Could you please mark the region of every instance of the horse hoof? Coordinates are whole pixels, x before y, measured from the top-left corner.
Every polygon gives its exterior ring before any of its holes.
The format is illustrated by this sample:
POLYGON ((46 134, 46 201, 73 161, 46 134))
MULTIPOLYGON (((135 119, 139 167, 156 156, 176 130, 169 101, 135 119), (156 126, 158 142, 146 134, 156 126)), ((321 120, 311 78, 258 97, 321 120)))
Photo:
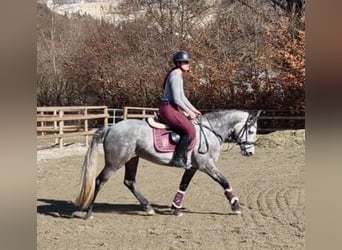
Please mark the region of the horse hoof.
POLYGON ((234 214, 239 215, 242 213, 241 210, 236 210, 238 211, 233 211, 234 214))
POLYGON ((85 220, 89 220, 94 218, 94 216, 92 215, 85 215, 83 219, 85 220))
POLYGON ((89 215, 83 211, 74 211, 71 215, 71 217, 78 218, 86 220, 87 219, 91 219, 94 217, 91 215, 89 215))
POLYGON ((148 215, 155 215, 155 211, 152 206, 148 204, 148 205, 145 206, 144 209, 148 215))
POLYGON ((180 209, 173 209, 172 212, 172 214, 178 217, 183 216, 183 214, 180 209))
POLYGON ((241 209, 238 201, 235 201, 231 206, 231 208, 234 214, 238 215, 241 214, 241 209))
POLYGON ((155 215, 155 210, 153 209, 147 209, 146 211, 148 215, 155 215))

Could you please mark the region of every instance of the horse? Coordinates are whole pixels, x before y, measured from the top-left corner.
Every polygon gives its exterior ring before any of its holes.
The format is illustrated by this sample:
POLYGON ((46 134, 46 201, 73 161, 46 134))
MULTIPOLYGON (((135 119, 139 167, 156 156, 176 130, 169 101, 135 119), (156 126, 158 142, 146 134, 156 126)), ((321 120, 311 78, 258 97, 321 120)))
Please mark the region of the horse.
MULTIPOLYGON (((139 157, 159 165, 170 167, 173 152, 160 152, 155 149, 152 128, 145 120, 131 119, 127 119, 119 122, 110 127, 97 129, 94 134, 90 145, 87 150, 84 160, 81 172, 80 191, 74 203, 80 210, 86 212, 84 219, 87 219, 91 217, 95 200, 99 192, 103 186, 118 169, 125 166, 124 184, 133 194, 137 199, 145 212, 150 215, 156 214, 153 207, 140 191, 136 184, 136 176, 138 165, 139 157), (103 139, 105 166, 95 179, 96 173, 96 160, 98 152, 98 145, 103 139)), ((241 210, 238 197, 234 195, 233 190, 227 179, 219 170, 215 164, 219 157, 222 144, 226 142, 234 142, 240 146, 241 154, 245 156, 252 156, 255 151, 255 145, 257 129, 257 120, 261 111, 256 114, 240 110, 221 110, 207 113, 193 120, 196 131, 196 141, 192 150, 188 151, 188 159, 191 163, 191 169, 186 168, 171 206, 171 210, 175 216, 182 216, 181 208, 185 192, 192 178, 198 170, 205 173, 209 176, 221 186, 234 214, 240 214, 241 210)))

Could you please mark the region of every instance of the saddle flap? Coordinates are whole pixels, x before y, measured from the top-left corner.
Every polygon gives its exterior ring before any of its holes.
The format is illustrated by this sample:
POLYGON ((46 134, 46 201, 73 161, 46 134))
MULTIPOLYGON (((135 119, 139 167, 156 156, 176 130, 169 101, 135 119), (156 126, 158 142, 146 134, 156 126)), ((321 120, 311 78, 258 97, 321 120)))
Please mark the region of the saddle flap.
MULTIPOLYGON (((176 146, 180 139, 180 135, 179 135, 172 131, 163 129, 153 128, 152 127, 153 134, 153 138, 155 149, 159 152, 172 152, 174 151, 176 146)), ((188 150, 190 150, 194 148, 196 141, 197 140, 192 140, 188 148, 188 150)))

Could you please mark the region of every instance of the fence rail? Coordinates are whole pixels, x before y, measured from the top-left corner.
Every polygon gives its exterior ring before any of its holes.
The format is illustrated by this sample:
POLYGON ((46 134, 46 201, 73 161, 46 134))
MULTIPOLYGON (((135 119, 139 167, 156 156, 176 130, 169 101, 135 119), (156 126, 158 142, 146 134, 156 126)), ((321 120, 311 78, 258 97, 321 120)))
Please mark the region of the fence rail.
POLYGON ((108 128, 108 108, 105 106, 64 106, 62 107, 37 107, 37 140, 48 140, 55 139, 55 143, 60 145, 58 146, 63 149, 64 143, 64 138, 68 137, 85 136, 85 145, 89 146, 89 136, 95 133, 89 121, 103 120, 103 125, 108 128))
POLYGON ((133 107, 126 106, 124 109, 123 119, 145 119, 151 117, 153 117, 158 110, 158 108, 154 108, 138 107, 133 107))
POLYGON ((288 130, 305 129, 305 110, 263 110, 258 120, 258 133, 261 134, 268 133, 281 130, 288 130))

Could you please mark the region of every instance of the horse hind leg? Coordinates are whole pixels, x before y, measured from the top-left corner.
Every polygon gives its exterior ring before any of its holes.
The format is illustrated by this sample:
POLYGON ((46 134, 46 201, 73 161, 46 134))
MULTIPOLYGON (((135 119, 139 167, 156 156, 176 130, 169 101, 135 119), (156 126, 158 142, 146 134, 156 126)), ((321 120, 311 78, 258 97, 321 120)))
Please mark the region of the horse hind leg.
POLYGON ((156 213, 155 212, 148 200, 147 200, 139 190, 136 184, 136 176, 139 159, 139 157, 134 157, 125 164, 125 171, 124 184, 133 194, 137 199, 142 206, 145 211, 150 215, 154 215, 156 213))
POLYGON ((103 186, 110 178, 115 171, 112 167, 105 166, 104 168, 97 177, 95 183, 95 189, 93 198, 89 207, 87 208, 85 217, 84 218, 84 219, 88 219, 91 218, 94 206, 94 203, 97 196, 99 192, 102 188, 103 186))

